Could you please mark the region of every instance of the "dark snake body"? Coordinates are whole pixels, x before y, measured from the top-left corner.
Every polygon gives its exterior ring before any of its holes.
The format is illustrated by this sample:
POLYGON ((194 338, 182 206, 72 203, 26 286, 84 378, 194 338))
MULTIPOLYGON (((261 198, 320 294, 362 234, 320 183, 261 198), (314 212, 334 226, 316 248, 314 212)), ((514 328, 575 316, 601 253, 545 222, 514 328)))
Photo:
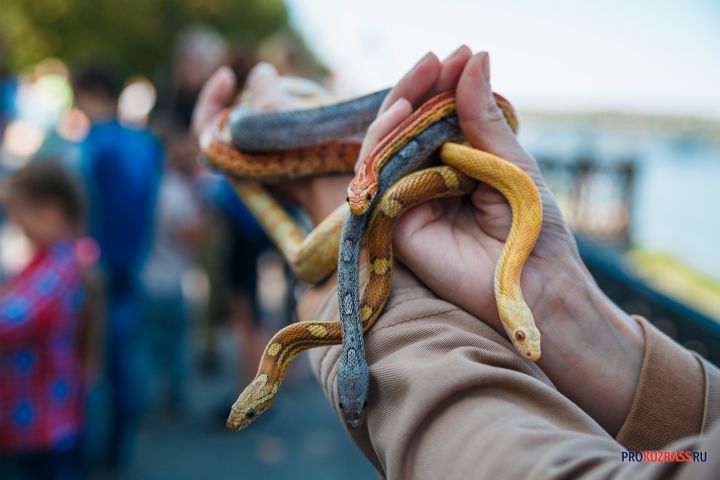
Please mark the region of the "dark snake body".
POLYGON ((260 111, 239 107, 230 114, 229 122, 233 144, 239 149, 249 151, 264 151, 287 150, 330 142, 339 138, 364 133, 377 114, 381 105, 390 90, 387 89, 343 102, 315 108, 278 111, 260 111))
POLYGON ((365 357, 360 312, 358 268, 361 246, 367 223, 373 209, 383 193, 399 179, 429 163, 432 154, 446 142, 461 137, 461 132, 457 115, 452 115, 439 120, 418 134, 404 145, 385 163, 378 176, 378 192, 366 213, 358 216, 348 215, 345 220, 341 236, 338 266, 338 298, 340 318, 342 326, 343 349, 338 368, 338 399, 347 425, 352 428, 357 428, 362 424, 369 386, 369 373, 365 357))

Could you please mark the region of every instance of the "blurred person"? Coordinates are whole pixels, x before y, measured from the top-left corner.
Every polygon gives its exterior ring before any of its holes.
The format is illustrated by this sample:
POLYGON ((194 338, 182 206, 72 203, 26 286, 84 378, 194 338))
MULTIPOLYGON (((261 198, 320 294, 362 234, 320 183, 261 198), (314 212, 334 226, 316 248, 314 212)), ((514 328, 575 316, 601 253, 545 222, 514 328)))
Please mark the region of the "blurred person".
MULTIPOLYGON (((225 322, 229 322, 238 355, 234 371, 238 371, 238 384, 242 384, 254 376, 255 367, 264 347, 265 336, 262 326, 262 314, 258 299, 258 258, 271 245, 263 230, 252 215, 238 199, 229 183, 222 176, 205 170, 199 176, 200 197, 207 220, 205 233, 200 251, 200 261, 207 274, 209 293, 202 318, 201 368, 205 374, 216 374, 221 367, 218 326, 225 322)), ((227 400, 223 400, 218 411, 224 418, 227 400)))
MULTIPOLYGON (((229 317, 237 334, 238 350, 241 356, 238 367, 242 382, 251 374, 249 370, 262 350, 263 335, 260 329, 260 309, 257 303, 256 266, 259 255, 269 244, 252 217, 237 200, 231 188, 222 177, 206 172, 200 176, 200 190, 206 214, 216 220, 207 222, 208 231, 200 250, 202 262, 209 282, 209 295, 202 319, 203 342, 201 356, 201 366, 206 373, 212 373, 220 367, 217 329, 219 322, 229 317), (235 271, 237 267, 248 274, 241 279, 235 271)), ((241 45, 235 45, 230 61, 230 67, 239 81, 243 83, 254 63, 254 56, 241 45)))
POLYGON ((70 176, 55 162, 33 162, 14 173, 8 180, 5 194, 9 216, 22 230, 33 246, 34 256, 26 267, 0 288, 0 445, 0 478, 19 479, 72 479, 80 476, 80 449, 85 423, 85 394, 95 361, 92 346, 97 318, 89 312, 86 292, 85 273, 89 264, 83 243, 79 238, 83 214, 82 200, 70 176))
MULTIPOLYGON (((528 173, 540 192, 544 214, 541 234, 523 271, 523 294, 543 330, 544 355, 536 364, 520 356, 507 339, 497 313, 493 290, 493 271, 510 227, 512 211, 499 193, 481 182, 470 197, 424 203, 404 214, 393 235, 398 264, 387 308, 364 338, 372 385, 364 426, 348 431, 363 453, 385 478, 718 478, 720 465, 714 457, 720 447, 720 369, 668 338, 644 318, 628 315, 604 295, 582 262, 574 239, 533 158, 526 153, 509 127, 491 92, 489 55, 462 46, 443 61, 429 52, 403 77, 385 99, 378 118, 367 131, 360 159, 436 91, 455 90, 458 119, 469 144, 504 158, 528 173), (689 460, 693 452, 702 454, 696 462, 689 460), (652 454, 644 463, 640 450, 652 454), (630 452, 641 458, 628 460, 630 452)), ((285 186, 317 224, 343 202, 351 176, 316 177, 285 186)), ((196 130, 233 99, 236 85, 230 71, 221 69, 208 83, 200 97, 195 117, 196 130)), ((337 319, 336 277, 332 275, 305 293, 298 308, 299 320, 337 319)), ((335 394, 341 346, 315 348, 310 355, 314 370, 339 418, 343 416, 335 394)))
POLYGON ((162 169, 163 148, 159 140, 146 129, 126 127, 117 121, 116 110, 120 84, 112 71, 99 67, 89 67, 75 74, 73 81, 76 106, 87 115, 92 125, 82 145, 85 150, 84 173, 89 200, 90 233, 99 245, 101 266, 107 287, 106 376, 111 390, 110 429, 107 450, 107 463, 112 468, 119 468, 128 461, 142 403, 138 382, 138 355, 137 332, 141 300, 139 288, 140 274, 151 242, 157 189, 162 169))
POLYGON ((222 265, 225 310, 236 338, 237 346, 236 350, 239 354, 238 370, 240 374, 239 383, 243 384, 253 378, 259 358, 264 347, 265 337, 262 327, 261 308, 258 301, 258 259, 265 250, 271 247, 270 242, 263 230, 252 215, 238 199, 229 183, 221 178, 215 185, 213 196, 214 205, 219 213, 217 220, 223 223, 224 232, 227 236, 224 255, 225 261, 222 265))
POLYGON ((15 116, 15 99, 17 91, 17 80, 14 76, 10 75, 7 63, 7 47, 4 39, 0 34, 0 145, 2 145, 4 131, 6 126, 15 116))
POLYGON ((324 77, 327 73, 325 66, 316 58, 314 54, 305 44, 303 38, 293 31, 289 30, 282 30, 264 38, 257 48, 257 56, 259 61, 272 64, 282 76, 289 76, 318 79, 324 77))
POLYGON ((213 27, 206 25, 192 25, 179 32, 176 39, 172 56, 171 79, 168 91, 169 95, 165 102, 171 116, 171 122, 177 122, 186 127, 189 126, 196 99, 202 86, 216 69, 228 60, 229 47, 225 38, 213 27))
POLYGON ((194 263, 194 250, 203 239, 206 223, 203 217, 195 183, 196 160, 198 153, 197 142, 186 132, 176 132, 169 135, 167 143, 167 167, 160 182, 156 211, 154 241, 142 275, 145 295, 145 313, 142 328, 144 332, 144 348, 151 359, 152 372, 162 383, 162 406, 176 413, 183 404, 187 374, 189 313, 183 291, 183 279, 194 263))

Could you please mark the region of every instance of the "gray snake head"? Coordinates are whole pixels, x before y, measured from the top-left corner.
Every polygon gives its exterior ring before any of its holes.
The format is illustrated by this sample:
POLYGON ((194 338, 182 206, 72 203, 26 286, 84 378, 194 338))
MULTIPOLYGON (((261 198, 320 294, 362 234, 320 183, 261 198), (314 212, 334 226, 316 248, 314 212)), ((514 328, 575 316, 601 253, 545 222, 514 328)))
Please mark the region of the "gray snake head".
POLYGON ((363 424, 365 409, 367 405, 367 399, 369 383, 369 375, 366 363, 359 361, 358 352, 354 349, 349 349, 347 354, 341 357, 339 364, 337 384, 338 388, 339 406, 342 411, 344 419, 348 427, 354 429, 358 428, 363 424))

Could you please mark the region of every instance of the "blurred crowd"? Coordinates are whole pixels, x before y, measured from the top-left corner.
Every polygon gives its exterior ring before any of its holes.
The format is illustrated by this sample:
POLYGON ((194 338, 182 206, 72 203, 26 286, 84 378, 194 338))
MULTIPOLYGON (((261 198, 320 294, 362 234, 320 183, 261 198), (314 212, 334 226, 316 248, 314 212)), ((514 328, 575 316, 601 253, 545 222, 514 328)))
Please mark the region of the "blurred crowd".
POLYGON ((223 178, 200 165, 197 142, 189 128, 196 97, 205 81, 222 64, 230 65, 242 81, 259 58, 272 61, 283 74, 303 74, 300 55, 280 37, 269 40, 255 53, 231 44, 210 27, 194 26, 178 34, 167 73, 154 82, 146 78, 120 79, 112 69, 98 63, 67 67, 62 61, 48 58, 22 76, 12 76, 0 66, 0 163, 2 206, 0 231, 0 478, 77 478, 99 469, 119 473, 132 456, 135 433, 144 413, 154 409, 168 415, 182 415, 188 369, 197 366, 210 374, 219 367, 217 323, 227 320, 238 339, 240 384, 252 377, 265 340, 257 298, 258 258, 271 244, 223 178), (201 354, 194 362, 189 349, 189 328, 201 335, 201 354))

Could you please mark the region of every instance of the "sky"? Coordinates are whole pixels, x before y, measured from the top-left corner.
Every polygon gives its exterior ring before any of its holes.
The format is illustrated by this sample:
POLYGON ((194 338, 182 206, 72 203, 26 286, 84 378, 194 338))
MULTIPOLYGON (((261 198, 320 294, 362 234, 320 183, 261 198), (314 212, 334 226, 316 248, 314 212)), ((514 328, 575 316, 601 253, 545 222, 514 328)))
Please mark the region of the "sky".
POLYGON ((340 92, 348 94, 359 94, 391 85, 426 52, 432 50, 442 58, 464 42, 474 50, 490 51, 493 88, 509 98, 518 109, 561 111, 616 111, 707 116, 720 118, 720 0, 605 0, 601 1, 557 0, 286 0, 292 21, 315 52, 336 73, 340 92))

